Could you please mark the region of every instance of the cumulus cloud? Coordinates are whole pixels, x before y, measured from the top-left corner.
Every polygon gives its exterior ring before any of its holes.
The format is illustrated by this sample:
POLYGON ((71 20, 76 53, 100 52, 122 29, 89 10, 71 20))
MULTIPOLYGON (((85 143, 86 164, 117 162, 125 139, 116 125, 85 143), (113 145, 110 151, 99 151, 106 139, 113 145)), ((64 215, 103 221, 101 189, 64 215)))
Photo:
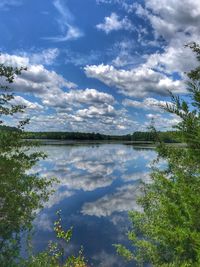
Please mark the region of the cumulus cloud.
POLYGON ((184 48, 184 45, 192 41, 199 42, 199 37, 200 29, 199 31, 200 15, 200 4, 198 0, 193 1, 189 0, 185 0, 181 2, 172 0, 169 1, 165 0, 160 1, 156 0, 146 0, 143 8, 141 5, 137 4, 134 5, 134 12, 136 9, 136 14, 140 16, 149 21, 152 27, 156 41, 161 37, 164 39, 165 43, 163 47, 164 51, 159 53, 157 52, 150 55, 147 61, 148 66, 156 68, 160 70, 168 73, 177 72, 183 77, 185 72, 187 72, 197 66, 197 62, 195 56, 189 48, 184 48))
POLYGON ((15 55, 11 55, 6 53, 2 53, 0 56, 0 62, 1 64, 5 64, 6 66, 19 67, 24 67, 28 66, 30 62, 28 57, 26 57, 15 55))
POLYGON ((80 109, 77 110, 59 109, 58 112, 51 115, 42 115, 35 116, 31 118, 31 124, 28 129, 36 130, 40 129, 41 125, 46 129, 52 131, 56 131, 58 128, 62 131, 71 131, 94 132, 98 132, 106 134, 114 134, 112 133, 121 134, 129 133, 139 128, 139 123, 136 121, 126 112, 122 110, 118 110, 114 109, 111 113, 108 109, 103 107, 99 107, 100 111, 98 111, 98 107, 89 106, 88 108, 80 109))
POLYGON ((56 94, 57 92, 61 92, 61 88, 65 87, 70 88, 77 87, 74 83, 68 81, 54 71, 50 71, 46 69, 43 65, 32 65, 29 58, 15 55, 1 54, 0 57, 0 63, 4 64, 8 66, 19 67, 27 67, 27 71, 23 71, 21 75, 15 78, 15 83, 9 87, 18 92, 25 92, 25 93, 29 92, 35 94, 56 94))
POLYGON ((13 84, 9 85, 15 93, 20 93, 31 94, 36 96, 40 100, 40 104, 35 102, 26 102, 25 98, 19 97, 14 100, 27 106, 29 111, 43 110, 44 112, 36 116, 31 115, 31 124, 27 126, 27 129, 32 130, 37 130, 41 128, 41 124, 47 130, 53 130, 84 131, 91 132, 98 131, 106 133, 115 131, 122 132, 135 128, 135 121, 132 120, 125 109, 121 108, 116 109, 115 106, 117 103, 112 95, 93 89, 74 89, 76 85, 55 72, 49 70, 40 64, 33 63, 36 59, 32 59, 27 56, 12 55, 6 54, 2 54, 0 57, 0 63, 15 67, 27 66, 27 71, 23 71, 21 75, 17 76, 13 84), (51 109, 51 114, 48 113, 48 108, 53 108, 53 113, 51 109))
POLYGON ((184 48, 183 46, 183 42, 181 46, 168 46, 166 47, 164 52, 162 53, 156 52, 158 53, 151 54, 148 58, 146 64, 149 68, 155 68, 160 71, 164 72, 170 75, 170 74, 175 72, 179 73, 182 78, 184 78, 186 72, 190 72, 189 71, 197 66, 197 60, 193 52, 188 48, 184 48))
POLYGON ((113 31, 122 30, 122 29, 126 30, 130 30, 133 29, 133 26, 128 18, 126 17, 120 20, 119 16, 115 13, 111 13, 110 17, 106 17, 104 18, 104 22, 100 24, 96 25, 96 28, 103 31, 107 34, 113 31))
MULTIPOLYGON (((199 38, 200 8, 200 4, 198 0, 193 1, 189 0, 185 0, 181 2, 172 0, 168 1, 169 0, 145 0, 143 4, 134 3, 118 0, 100 0, 99 3, 112 3, 119 4, 127 13, 134 13, 144 19, 147 26, 149 22, 153 32, 149 29, 150 34, 152 32, 150 41, 145 26, 140 29, 141 25, 137 25, 138 39, 138 44, 148 46, 153 45, 158 48, 158 52, 153 52, 147 55, 140 55, 140 57, 146 58, 146 62, 142 64, 138 62, 138 67, 129 69, 132 77, 135 77, 135 72, 142 70, 143 76, 140 81, 139 73, 137 77, 138 79, 135 87, 140 90, 145 87, 144 84, 147 77, 150 88, 145 88, 146 94, 141 95, 144 96, 153 91, 159 94, 159 85, 162 85, 164 91, 174 88, 174 93, 183 93, 184 90, 180 81, 173 81, 173 74, 178 73, 180 80, 185 78, 185 73, 197 66, 197 61, 195 56, 189 48, 184 48, 184 45, 192 41, 199 42, 199 38)), ((116 73, 112 66, 119 67, 127 66, 129 62, 119 53, 119 54, 112 62, 111 66, 104 65, 103 67, 108 69, 108 75, 105 74, 102 66, 96 64, 96 69, 91 66, 92 72, 88 69, 89 75, 102 81, 108 85, 115 86, 121 90, 119 91, 133 97, 138 95, 130 94, 130 89, 124 86, 125 82, 127 85, 131 80, 132 85, 135 85, 135 78, 129 78, 129 73, 125 70, 121 69, 116 73), (123 84, 119 79, 119 72, 126 80, 123 84)), ((132 58, 132 54, 129 50, 129 56, 126 52, 126 58, 132 58)))
MULTIPOLYGON (((33 55, 34 60, 26 56, 3 54, 0 57, 0 63, 15 67, 27 66, 27 71, 23 71, 21 75, 17 76, 14 84, 9 85, 15 92, 28 93, 34 95, 41 100, 41 104, 29 101, 21 96, 16 96, 16 97, 13 103, 27 106, 27 112, 40 111, 46 108, 54 108, 54 112, 49 115, 46 109, 46 114, 43 113, 36 116, 31 116, 32 124, 27 126, 29 130, 36 130, 40 129, 42 124, 46 130, 58 130, 56 129, 65 130, 88 131, 109 130, 113 129, 118 130, 123 123, 125 129, 125 120, 122 124, 122 119, 114 120, 114 116, 118 114, 112 105, 115 105, 115 100, 113 96, 107 93, 101 92, 95 89, 88 89, 83 90, 74 89, 67 92, 64 91, 65 87, 67 89, 77 87, 74 83, 68 81, 62 76, 58 74, 54 71, 50 71, 40 64, 33 64, 33 61, 37 61, 37 56, 33 55), (93 118, 98 120, 94 123, 93 118), (106 127, 102 126, 106 124, 106 127)), ((48 56, 46 60, 50 60, 48 56)), ((126 125, 129 127, 130 123, 126 125)))
POLYGON ((74 105, 76 106, 80 104, 87 104, 87 105, 91 104, 96 105, 100 105, 108 103, 113 104, 115 101, 112 95, 98 91, 95 89, 90 89, 88 88, 84 90, 72 90, 66 93, 64 91, 62 94, 49 96, 45 99, 44 99, 43 103, 48 106, 53 106, 59 108, 64 108, 70 105, 74 105))
POLYGON ((171 91, 175 93, 184 93, 185 91, 183 84, 178 80, 174 81, 173 79, 168 77, 162 73, 156 71, 152 69, 147 67, 145 64, 133 69, 129 70, 119 69, 119 70, 110 65, 100 64, 102 65, 94 65, 88 66, 88 65, 84 68, 85 72, 88 77, 95 78, 99 80, 109 86, 112 86, 117 88, 119 92, 125 95, 133 97, 143 97, 149 95, 149 94, 168 95, 168 91, 171 91))
MULTIPOLYGON (((124 108, 120 107, 112 95, 104 92, 101 92, 96 89, 74 89, 76 85, 55 72, 49 70, 40 64, 33 64, 31 59, 27 56, 11 55, 3 53, 0 57, 0 63, 15 67, 27 66, 27 71, 23 71, 22 74, 15 78, 15 83, 10 85, 13 91, 28 94, 32 94, 40 100, 27 100, 25 96, 16 96, 15 103, 21 104, 27 106, 27 113, 31 113, 31 124, 26 126, 28 130, 38 130, 42 127, 50 131, 60 130, 65 131, 79 131, 109 133, 115 133, 120 134, 129 133, 141 127, 139 122, 124 108), (51 114, 47 111, 51 107, 51 114), (37 114, 32 114, 37 111, 37 114)), ((116 83, 119 91, 131 96, 142 96, 148 94, 150 88, 143 85, 141 92, 132 87, 132 82, 131 71, 120 71, 112 67, 110 71, 111 78, 104 82, 110 85, 116 83), (111 77, 113 72, 120 76, 118 80, 111 77)), ((132 105, 139 106, 139 101, 132 102, 132 100, 124 100, 124 106, 128 106, 132 105)), ((152 110, 156 109, 152 104, 152 110)), ((110 73, 105 71, 105 75, 110 73)), ((156 90, 158 90, 159 85, 157 85, 156 90)), ((146 101, 144 105, 148 106, 146 101)), ((102 64, 102 68, 106 67, 102 64)), ((154 84, 149 84, 153 87, 154 84)), ((104 79, 104 74, 102 74, 104 79)))
POLYGON ((146 11, 146 15, 149 19, 155 31, 155 35, 162 36, 167 40, 171 40, 173 38, 178 38, 174 35, 179 32, 187 36, 187 33, 191 33, 193 35, 199 35, 200 31, 199 29, 200 17, 200 5, 198 0, 184 0, 180 2, 172 0, 161 0, 163 1, 155 0, 146 0, 145 3, 146 11), (151 11, 147 13, 147 9, 151 11))
POLYGON ((20 96, 14 96, 16 97, 9 102, 13 105, 22 105, 26 107, 26 111, 28 108, 28 111, 39 111, 43 110, 44 107, 38 103, 37 102, 33 102, 29 101, 24 98, 20 96))
MULTIPOLYGON (((148 120, 154 117, 160 127, 170 126, 176 122, 177 118, 164 116, 156 117, 154 113, 160 111, 158 106, 163 105, 165 101, 156 100, 156 96, 166 96, 169 90, 175 93, 186 93, 184 83, 185 73, 198 65, 195 57, 189 48, 183 48, 184 44, 192 40, 199 41, 200 6, 199 1, 184 0, 180 3, 173 0, 145 0, 143 5, 121 0, 99 0, 98 3, 112 3, 119 4, 127 12, 127 16, 122 17, 115 13, 105 17, 103 22, 95 26, 107 33, 119 30, 135 30, 142 33, 137 40, 140 44, 151 42, 157 43, 160 48, 157 52, 137 54, 136 40, 127 39, 118 41, 118 45, 112 47, 116 56, 107 63, 98 65, 99 53, 92 55, 88 64, 97 64, 84 67, 87 76, 99 80, 108 86, 116 88, 119 93, 129 97, 121 103, 126 107, 131 107, 150 112, 144 117, 148 120), (148 40, 147 31, 139 25, 132 25, 127 17, 132 11, 145 20, 146 25, 150 22, 154 35, 153 40, 148 40), (140 101, 133 98, 145 98, 140 101)), ((17 99, 18 103, 23 103, 28 106, 29 111, 51 109, 51 114, 42 114, 32 117, 36 124, 31 127, 39 127, 44 122, 46 129, 54 129, 92 131, 100 131, 106 133, 125 133, 138 129, 139 123, 133 118, 134 114, 129 114, 125 108, 119 106, 112 95, 95 89, 73 89, 77 86, 54 71, 48 70, 47 66, 53 64, 60 53, 56 47, 37 52, 14 55, 2 54, 0 58, 1 63, 18 67, 27 65, 28 69, 15 79, 15 86, 11 84, 13 91, 32 94, 39 98, 38 103, 25 97, 17 99)), ((55 41, 71 40, 78 38, 83 34, 76 25, 74 17, 62 0, 54 0, 54 6, 59 13, 58 23, 62 34, 51 39, 55 41)), ((22 1, 2 1, 0 7, 18 4, 22 1)), ((77 54, 76 65, 83 65, 87 57, 81 60, 77 54)), ((142 127, 148 124, 146 120, 142 127)))
POLYGON ((100 108, 98 107, 91 106, 87 109, 78 110, 77 113, 80 117, 93 118, 100 117, 98 116, 114 117, 118 114, 117 113, 113 106, 109 105, 104 105, 104 106, 100 108))
POLYGON ((152 98, 146 98, 141 101, 138 101, 130 99, 124 99, 122 103, 123 105, 127 107, 131 107, 139 109, 149 110, 160 111, 161 113, 162 109, 162 108, 166 107, 166 104, 171 105, 172 105, 172 103, 168 101, 156 100, 158 99, 152 98))
MULTIPOLYGON (((159 114, 151 113, 146 114, 146 116, 147 120, 151 120, 153 119, 156 129, 163 131, 164 129, 164 131, 168 130, 172 130, 174 128, 172 127, 176 125, 182 120, 179 117, 173 114, 167 117, 163 115, 159 114)), ((145 125, 148 126, 148 122, 149 121, 145 122, 145 125)))

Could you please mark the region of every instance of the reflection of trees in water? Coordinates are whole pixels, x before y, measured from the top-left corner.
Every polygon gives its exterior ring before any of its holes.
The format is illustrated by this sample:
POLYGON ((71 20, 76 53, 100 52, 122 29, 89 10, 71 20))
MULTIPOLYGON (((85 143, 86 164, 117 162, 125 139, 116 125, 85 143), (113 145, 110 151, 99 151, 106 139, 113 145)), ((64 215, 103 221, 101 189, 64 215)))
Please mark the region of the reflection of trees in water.
MULTIPOLYGON (((131 242, 133 246, 133 251, 128 250, 123 246, 117 245, 117 251, 128 260, 135 259, 140 267, 147 263, 156 267, 182 266, 195 267, 200 266, 200 199, 200 44, 192 43, 187 45, 196 53, 199 64, 197 68, 188 73, 189 80, 187 84, 187 88, 190 93, 187 98, 182 98, 178 95, 172 95, 171 104, 166 104, 165 110, 175 115, 179 118, 175 127, 179 131, 180 141, 186 145, 182 146, 170 146, 163 143, 158 139, 158 147, 157 145, 158 158, 166 162, 166 168, 153 168, 151 174, 152 182, 144 186, 143 193, 138 202, 142 208, 142 212, 132 211, 129 214, 132 225, 131 229, 128 234, 128 238, 131 242)), ((159 137, 156 132, 154 128, 155 135, 159 137)))
MULTIPOLYGON (((0 86, 0 118, 1 116, 0 126, 0 206, 0 266, 12 267, 17 265, 17 258, 19 257, 20 243, 20 236, 22 231, 30 230, 32 225, 32 221, 35 215, 37 209, 41 208, 43 202, 47 200, 50 193, 48 188, 51 184, 53 180, 47 180, 37 175, 27 174, 27 172, 40 158, 45 156, 40 153, 27 153, 28 149, 32 145, 23 141, 23 127, 27 122, 26 120, 19 122, 16 129, 10 129, 5 126, 5 118, 14 114, 17 116, 24 111, 25 106, 15 105, 11 104, 14 97, 10 92, 6 84, 0 86)), ((15 75, 18 75, 23 69, 20 70, 0 65, 0 77, 8 83, 12 83, 15 75)))
MULTIPOLYGON (((47 189, 51 182, 44 179, 36 175, 27 175, 26 172, 39 158, 39 154, 32 154, 27 156, 24 151, 13 149, 11 156, 10 152, 6 153, 1 153, 0 158, 0 178, 1 182, 0 191, 1 198, 0 213, 0 234, 1 238, 0 245, 1 254, 0 258, 1 266, 11 266, 12 259, 16 257, 18 253, 20 242, 20 232, 24 230, 31 230, 31 223, 34 217, 36 209, 41 208, 43 202, 48 198, 49 192, 47 189)), ((5 138, 10 139, 12 135, 3 134, 5 138)))

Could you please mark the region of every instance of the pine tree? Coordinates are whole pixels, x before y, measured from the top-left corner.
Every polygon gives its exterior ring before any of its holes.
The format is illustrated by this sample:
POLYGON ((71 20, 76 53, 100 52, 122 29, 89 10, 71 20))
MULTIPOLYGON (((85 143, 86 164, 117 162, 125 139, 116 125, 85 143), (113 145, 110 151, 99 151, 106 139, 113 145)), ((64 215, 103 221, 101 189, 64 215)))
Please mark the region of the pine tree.
MULTIPOLYGON (((132 228, 128 234, 128 237, 134 247, 133 253, 121 245, 116 245, 118 253, 119 253, 129 260, 136 260, 139 266, 149 263, 156 267, 200 267, 200 167, 200 67, 198 67, 187 75, 189 79, 188 86, 189 95, 186 101, 177 96, 172 95, 172 105, 166 105, 165 110, 180 117, 181 122, 175 126, 180 131, 181 141, 185 146, 177 146, 167 145, 159 142, 157 149, 158 153, 158 159, 165 159, 168 163, 166 169, 161 169, 154 167, 151 174, 152 183, 143 185, 143 193, 137 203, 142 207, 142 212, 131 211, 129 214, 132 224, 132 228)), ((195 43, 187 45, 197 54, 197 58, 200 63, 200 46, 195 43)))

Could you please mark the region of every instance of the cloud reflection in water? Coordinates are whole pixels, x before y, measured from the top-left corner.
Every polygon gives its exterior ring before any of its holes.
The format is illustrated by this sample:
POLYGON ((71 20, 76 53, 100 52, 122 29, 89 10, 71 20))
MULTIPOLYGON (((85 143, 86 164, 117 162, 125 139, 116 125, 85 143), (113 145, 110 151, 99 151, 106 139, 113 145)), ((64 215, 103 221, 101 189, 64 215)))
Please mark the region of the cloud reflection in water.
MULTIPOLYGON (((55 210, 62 209, 63 222, 68 226, 73 225, 75 230, 73 238, 73 246, 76 247, 83 245, 86 256, 89 258, 89 262, 95 261, 95 266, 103 266, 101 262, 104 255, 110 255, 110 261, 106 262, 106 266, 122 266, 119 259, 115 254, 112 244, 122 241, 125 237, 125 233, 129 224, 128 222, 127 211, 133 209, 140 209, 136 203, 136 199, 140 192, 140 180, 150 182, 149 171, 149 164, 156 156, 156 152, 150 149, 135 148, 131 146, 111 144, 112 145, 68 146, 44 146, 39 149, 49 154, 48 158, 42 161, 32 170, 48 177, 54 176, 61 182, 55 185, 55 194, 51 197, 44 210, 39 213, 36 221, 36 225, 38 238, 43 239, 43 246, 52 235, 50 228, 55 218, 55 210)), ((38 249, 42 249, 37 242, 38 249)))

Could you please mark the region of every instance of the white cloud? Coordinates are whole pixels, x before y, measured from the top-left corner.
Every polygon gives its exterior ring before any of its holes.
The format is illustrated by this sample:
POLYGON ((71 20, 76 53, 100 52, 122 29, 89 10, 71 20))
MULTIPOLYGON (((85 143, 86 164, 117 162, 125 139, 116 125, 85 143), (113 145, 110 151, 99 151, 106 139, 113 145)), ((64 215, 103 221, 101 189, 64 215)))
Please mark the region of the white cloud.
POLYGON ((54 107, 55 111, 52 115, 46 114, 40 114, 36 116, 32 116, 30 125, 26 126, 28 130, 37 130, 43 128, 47 131, 57 131, 58 129, 61 131, 66 131, 99 132, 105 134, 124 134, 132 132, 139 128, 139 123, 132 118, 125 110, 112 108, 105 105, 95 107, 91 106, 81 109, 73 109, 64 107, 63 109, 54 107))
POLYGON ((163 107, 166 107, 166 104, 171 105, 172 105, 172 103, 167 101, 158 100, 154 98, 146 98, 141 101, 138 101, 130 99, 124 99, 122 103, 124 106, 147 110, 153 110, 161 112, 163 107))
MULTIPOLYGON (((48 147, 44 149, 50 156, 45 161, 50 164, 54 164, 52 170, 48 171, 46 169, 40 170, 40 174, 44 175, 47 177, 56 177, 62 182, 58 184, 58 188, 65 188, 59 191, 64 192, 60 194, 55 193, 47 204, 48 207, 53 205, 57 203, 63 199, 68 197, 72 195, 73 191, 70 190, 77 190, 92 191, 98 188, 109 186, 115 178, 113 172, 115 168, 115 164, 109 157, 110 151, 100 148, 97 150, 90 147, 77 147, 68 150, 61 148, 59 150, 48 147), (100 158, 103 153, 104 157, 100 158)), ((119 155, 114 155, 115 159, 119 158, 120 161, 119 155)))
MULTIPOLYGON (((146 60, 144 56, 140 55, 139 55, 137 51, 135 51, 134 44, 135 44, 135 40, 125 39, 124 40, 118 41, 113 45, 111 49, 113 53, 115 58, 111 61, 111 65, 118 68, 123 67, 137 66, 143 62, 147 61, 146 60)), ((90 65, 88 62, 87 65, 90 65)))
POLYGON ((184 93, 185 91, 183 84, 179 80, 173 81, 173 79, 168 77, 162 73, 156 71, 148 67, 144 64, 136 68, 130 70, 126 70, 122 69, 119 70, 110 65, 100 64, 102 65, 94 65, 88 66, 88 65, 84 68, 85 72, 88 77, 95 78, 101 81, 107 85, 112 86, 117 88, 119 92, 125 95, 133 97, 142 97, 146 96, 150 94, 167 95, 169 90, 175 93, 184 93))
POLYGON ((108 103, 113 104, 115 101, 112 95, 98 91, 95 89, 88 89, 88 88, 84 90, 72 90, 66 93, 64 91, 62 94, 54 95, 49 96, 44 99, 43 103, 48 106, 53 106, 59 108, 65 108, 69 106, 75 105, 76 106, 82 104, 88 104, 86 105, 92 104, 96 106, 97 106, 108 103))
POLYGON ((102 107, 97 107, 91 106, 87 109, 82 109, 77 111, 77 115, 81 116, 79 117, 90 118, 96 118, 104 116, 109 117, 114 117, 118 114, 117 113, 113 106, 109 105, 105 105, 102 107))
MULTIPOLYGON (((36 130, 41 129, 41 126, 47 130, 79 131, 123 134, 131 132, 141 127, 139 122, 124 108, 119 107, 113 96, 107 93, 101 92, 95 89, 73 89, 76 85, 73 83, 66 80, 65 78, 53 71, 50 71, 40 64, 33 64, 29 57, 5 54, 0 55, 0 63, 1 63, 15 67, 26 66, 29 68, 16 78, 14 83, 10 86, 16 93, 21 92, 26 94, 35 95, 38 99, 39 103, 31 100, 27 100, 25 96, 17 96, 14 103, 22 104, 27 106, 27 114, 31 119, 31 124, 27 126, 27 130, 36 130), (67 92, 63 91, 66 88, 72 88, 67 92), (47 113, 50 107, 51 109, 51 115, 47 113), (38 113, 34 115, 34 111, 38 113)), ((129 91, 129 84, 133 88, 131 78, 131 71, 121 71, 122 77, 118 80, 108 81, 109 84, 117 81, 122 89, 124 84, 124 93, 132 95, 145 95, 149 93, 149 89, 143 92, 135 91, 129 91), (130 84, 125 83, 127 78, 130 84)), ((139 101, 128 103, 126 99, 123 103, 125 105, 142 105, 139 101)), ((114 68, 110 70, 119 74, 117 69, 114 68)), ((104 74, 109 74, 109 71, 104 74)))
POLYGON ((106 209, 109 209, 109 202, 110 200, 111 207, 110 214, 115 211, 125 211, 130 208, 134 208, 135 199, 139 192, 139 181, 141 180, 149 182, 149 176, 147 172, 137 172, 129 173, 129 167, 139 169, 145 166, 143 161, 147 164, 156 157, 155 151, 137 150, 121 145, 102 145, 97 148, 92 146, 75 146, 68 149, 64 146, 57 147, 55 146, 44 146, 39 149, 49 156, 45 160, 38 163, 38 165, 33 168, 32 173, 37 173, 48 178, 55 177, 61 182, 54 185, 55 192, 48 201, 45 206, 50 208, 77 193, 77 190, 82 190, 86 192, 95 190, 99 188, 107 187, 111 185, 115 179, 122 178, 126 183, 134 181, 134 185, 128 185, 118 188, 116 192, 103 198, 104 204, 101 198, 97 203, 90 203, 90 204, 98 207, 98 203, 100 203, 100 209, 102 209, 105 202, 106 209))
POLYGON ((141 193, 139 184, 128 184, 117 189, 116 193, 106 195, 103 197, 94 202, 89 202, 84 204, 82 208, 82 212, 85 216, 86 215, 101 217, 109 216, 111 215, 115 212, 119 212, 133 210, 140 210, 140 208, 137 203, 137 199, 141 193))
POLYGON ((77 86, 73 83, 68 81, 54 71, 50 71, 46 69, 43 65, 32 65, 29 58, 20 56, 5 54, 0 54, 0 63, 4 64, 8 66, 19 67, 24 66, 22 67, 27 67, 27 71, 23 71, 21 75, 16 77, 14 84, 8 86, 12 87, 11 88, 17 92, 22 92, 27 93, 27 92, 39 95, 45 94, 45 95, 49 94, 50 95, 56 94, 62 92, 62 87, 73 88, 77 86))
POLYGON ((9 102, 13 105, 22 105, 26 107, 26 110, 31 111, 39 111, 43 110, 44 107, 38 103, 37 102, 33 102, 29 101, 24 98, 20 96, 15 96, 13 100, 12 100, 9 102))
POLYGON ((169 0, 161 0, 163 1, 155 0, 145 0, 145 7, 151 11, 147 15, 154 29, 157 36, 163 36, 166 40, 170 40, 172 38, 178 38, 174 35, 179 32, 185 35, 189 33, 193 35, 199 35, 200 32, 199 28, 200 18, 200 4, 198 0, 185 0, 181 1, 169 0))
POLYGON ((146 64, 149 68, 155 68, 168 74, 175 72, 179 73, 182 78, 183 78, 185 77, 185 73, 190 71, 190 70, 195 68, 198 65, 197 60, 193 52, 188 48, 184 48, 183 46, 184 44, 180 45, 176 45, 178 46, 173 45, 169 46, 166 47, 164 52, 162 53, 155 53, 148 56, 146 64))
MULTIPOLYGON (((200 41, 199 37, 200 31, 199 27, 200 19, 200 2, 197 0, 194 1, 190 0, 179 1, 171 0, 145 0, 143 6, 137 3, 127 3, 126 1, 116 0, 100 0, 99 3, 118 3, 123 9, 129 13, 135 12, 139 16, 145 19, 145 24, 151 23, 154 35, 154 39, 149 40, 148 38, 146 28, 141 28, 141 25, 137 25, 138 39, 138 43, 141 45, 153 45, 157 47, 162 48, 162 52, 157 52, 146 55, 146 63, 140 64, 136 59, 132 57, 133 52, 129 51, 124 56, 119 50, 119 55, 112 61, 112 65, 119 67, 127 66, 129 63, 134 64, 134 60, 138 65, 135 69, 129 67, 129 73, 125 70, 121 69, 114 73, 114 69, 107 68, 108 74, 104 74, 101 67, 102 72, 95 73, 99 66, 97 64, 96 69, 92 69, 93 73, 90 76, 100 80, 109 85, 118 87, 122 93, 133 97, 138 95, 132 94, 131 93, 129 82, 131 81, 133 87, 139 88, 139 95, 142 87, 147 93, 140 96, 144 96, 147 95, 154 90, 157 94, 160 86, 164 86, 162 91, 169 89, 175 88, 174 93, 184 92, 181 82, 174 82, 172 78, 175 71, 179 74, 181 79, 185 80, 185 73, 193 69, 197 66, 197 61, 193 52, 188 48, 184 48, 184 45, 191 41, 195 41, 198 43, 200 41), (136 76, 134 71, 142 70, 144 74, 140 80, 139 73, 137 77, 138 79, 136 82, 134 78, 136 76), (146 77, 150 88, 145 87, 145 83, 146 77), (165 42, 161 41, 160 37, 162 37, 165 42), (122 75, 125 81, 122 81, 122 75), (128 77, 132 75, 133 78, 128 77)), ((139 56, 144 58, 145 54, 139 56)))
POLYGON ((12 55, 6 54, 2 54, 0 57, 0 62, 9 66, 17 67, 26 66, 28 71, 23 71, 21 75, 15 77, 15 82, 9 85, 13 91, 17 93, 19 92, 36 96, 42 104, 29 102, 24 98, 18 96, 14 102, 23 104, 28 107, 27 112, 31 114, 31 124, 27 126, 27 130, 37 130, 41 128, 41 126, 47 130, 83 131, 90 132, 99 131, 103 133, 112 133, 115 131, 119 133, 128 131, 136 127, 136 122, 130 118, 125 109, 116 109, 115 106, 117 103, 112 95, 93 89, 88 89, 83 90, 74 89, 75 84, 66 80, 63 76, 59 75, 54 71, 50 71, 40 64, 32 64, 33 60, 27 56, 12 55), (33 110, 38 111, 39 109, 44 111, 40 114, 37 114, 37 116, 33 116, 33 110), (48 112, 48 108, 52 108, 51 115, 48 112), (66 93, 64 89, 71 89, 66 93))
POLYGON ((121 20, 120 20, 119 16, 115 13, 111 13, 110 17, 106 17, 104 18, 104 22, 100 24, 96 25, 96 28, 103 31, 107 34, 113 31, 122 30, 122 29, 127 30, 129 30, 133 29, 133 26, 128 18, 126 17, 121 20))
POLYGON ((52 65, 57 57, 58 57, 59 53, 59 49, 57 48, 49 48, 51 49, 46 49, 40 52, 36 53, 22 53, 22 55, 28 57, 30 61, 31 65, 32 64, 52 65))
MULTIPOLYGON (((58 205, 61 201, 70 197, 75 194, 73 193, 75 192, 67 190, 66 188, 62 188, 62 191, 59 191, 59 185, 55 185, 54 188, 55 192, 51 195, 47 203, 44 204, 45 209, 46 208, 50 208, 56 205, 57 203, 58 205)), ((62 187, 61 185, 60 187, 62 187)))
POLYGON ((43 38, 49 40, 56 42, 62 42, 71 40, 75 40, 83 36, 84 35, 82 31, 77 27, 74 24, 74 18, 72 14, 65 4, 64 4, 62 0, 54 0, 54 5, 59 14, 60 17, 59 18, 57 21, 60 27, 61 31, 63 35, 54 37, 49 37, 43 38))
MULTIPOLYGON (((146 97, 142 100, 125 99, 122 105, 150 111, 146 118, 149 119, 154 116, 153 111, 159 111, 156 105, 162 102, 153 97, 157 95, 167 95, 169 90, 175 93, 184 93, 185 89, 182 80, 173 80, 173 77, 185 78, 185 73, 196 66, 195 57, 189 48, 183 48, 184 44, 191 40, 199 41, 200 6, 199 1, 184 0, 180 2, 173 0, 144 0, 143 7, 130 1, 116 0, 99 0, 98 3, 118 3, 127 13, 135 12, 146 20, 146 23, 150 22, 154 33, 154 40, 147 40, 151 33, 140 25, 132 25, 128 18, 112 13, 104 19, 103 23, 98 24, 97 28, 108 33, 119 30, 134 30, 138 33, 143 32, 140 38, 132 40, 128 38, 118 41, 118 45, 112 45, 113 51, 107 49, 103 57, 101 51, 92 51, 91 59, 86 53, 82 59, 80 53, 73 53, 65 61, 71 62, 76 54, 75 65, 84 65, 87 59, 91 65, 85 67, 85 72, 88 77, 96 78, 109 86, 114 87, 121 93, 131 98, 146 97), (151 54, 148 46, 146 54, 139 54, 136 46, 137 42, 141 44, 157 43, 161 49, 151 54), (98 65, 100 58, 106 58, 111 55, 115 57, 104 64, 98 65), (164 42, 160 42, 160 36, 164 37, 164 42)), ((131 132, 141 126, 134 119, 135 114, 131 115, 124 107, 120 108, 112 95, 93 89, 73 89, 77 86, 54 71, 48 70, 46 66, 54 63, 60 52, 56 47, 37 52, 12 55, 4 54, 0 56, 0 62, 15 66, 28 66, 28 70, 22 73, 22 75, 16 78, 15 83, 12 87, 16 92, 22 92, 28 94, 34 94, 40 102, 26 103, 30 111, 42 109, 43 113, 32 118, 37 124, 31 127, 40 127, 44 124, 49 129, 77 130, 86 131, 100 131, 106 133, 122 133, 131 132), (45 115, 45 110, 51 110, 51 114, 45 115)), ((62 41, 76 39, 83 35, 80 29, 76 26, 76 22, 74 17, 62 0, 54 0, 54 5, 59 15, 58 22, 61 34, 51 39, 55 41, 62 41)), ((163 127, 172 124, 173 118, 157 117, 158 124, 163 127)), ((9 1, 1 0, 0 8, 18 4, 22 1, 13 0, 9 1)))
POLYGON ((5 64, 6 66, 19 67, 23 67, 21 66, 25 67, 29 65, 30 61, 28 57, 26 57, 15 55, 11 55, 6 53, 2 53, 1 55, 0 53, 0 62, 1 64, 5 64))
MULTIPOLYGON (((157 130, 164 130, 164 131, 168 130, 172 130, 173 126, 177 125, 181 120, 179 117, 173 114, 167 117, 163 115, 159 114, 148 113, 147 115, 146 113, 146 118, 149 120, 154 120, 154 124, 157 130)), ((148 122, 145 122, 145 125, 148 126, 148 122)))
POLYGON ((192 41, 196 41, 197 43, 200 41, 199 37, 200 31, 199 27, 200 19, 200 2, 197 0, 193 1, 189 0, 180 1, 170 0, 161 0, 163 1, 155 0, 146 0, 143 8, 140 4, 136 4, 134 9, 138 15, 146 19, 148 19, 154 31, 155 39, 159 40, 160 37, 164 38, 165 44, 163 53, 157 53, 150 55, 147 63, 153 67, 161 69, 169 73, 176 71, 180 73, 183 77, 184 72, 188 72, 196 66, 197 66, 197 62, 195 56, 189 48, 185 49, 184 45, 192 41))

